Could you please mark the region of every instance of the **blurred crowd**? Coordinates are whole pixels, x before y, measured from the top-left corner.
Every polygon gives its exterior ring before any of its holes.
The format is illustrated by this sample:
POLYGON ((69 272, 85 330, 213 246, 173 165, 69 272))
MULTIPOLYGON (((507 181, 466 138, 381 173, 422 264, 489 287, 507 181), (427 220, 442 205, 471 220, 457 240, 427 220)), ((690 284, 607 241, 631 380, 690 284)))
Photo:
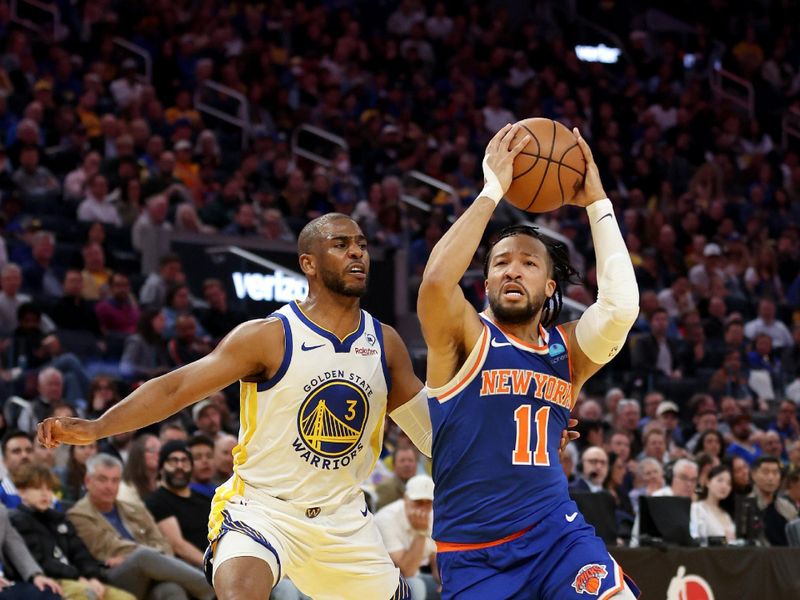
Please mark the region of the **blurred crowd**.
MULTIPOLYGON (((592 146, 635 266, 641 294, 641 313, 623 352, 587 385, 576 408, 583 437, 563 454, 564 468, 578 491, 611 493, 616 501, 620 542, 636 542, 639 495, 693 496, 692 523, 697 538, 737 536, 730 523, 735 495, 753 496, 764 515, 760 543, 786 544, 782 524, 796 518, 800 500, 797 404, 800 400, 800 149, 781 129, 782 115, 800 108, 800 11, 796 2, 654 2, 686 25, 655 21, 628 2, 574 3, 582 18, 619 36, 622 54, 615 65, 580 61, 575 43, 596 43, 597 30, 577 25, 561 3, 495 3, 407 0, 234 3, 212 0, 56 1, 62 23, 36 31, 11 21, 9 1, 0 0, 0 389, 3 462, 2 498, 32 555, 30 563, 0 556, 0 581, 30 581, 41 593, 90 598, 103 586, 150 598, 205 597, 209 592, 196 577, 205 545, 197 525, 216 484, 231 474, 230 453, 237 431, 236 390, 228 390, 147 431, 104 440, 97 446, 46 451, 30 439, 38 420, 56 414, 96 417, 139 383, 207 354, 246 315, 231 303, 213 273, 195 290, 188 285, 181 259, 169 249, 171 232, 248 237, 292 244, 305 222, 330 210, 353 215, 375 246, 407 252, 410 281, 421 276, 430 250, 483 184, 480 165, 486 141, 505 123, 532 116, 550 117, 580 130, 592 146), (747 81, 755 93, 751 112, 713 93, 709 76, 720 67, 747 81), (309 124, 343 140, 332 149, 313 135, 301 143, 327 160, 315 162, 294 153, 291 139, 309 124), (149 80, 141 59, 115 42, 115 37, 137 45, 153 59, 149 80), (42 531, 75 528, 83 546, 42 531), (152 553, 178 557, 170 579, 152 553), (71 569, 50 567, 56 546, 71 569), (219 93, 214 81, 247 100, 247 111, 230 93, 219 93), (223 120, 196 106, 199 101, 232 118, 223 120), (444 185, 424 186, 414 170, 444 185)), ((430 526, 430 490, 425 465, 391 428, 384 458, 366 486, 376 510, 393 507, 386 535, 405 576, 419 578, 414 597, 435 596, 435 551, 417 543, 413 562, 404 552, 430 526)), ((582 211, 574 209, 527 217, 502 204, 485 238, 509 223, 528 217, 567 240, 583 277, 567 289, 568 298, 588 306, 597 295, 591 235, 582 211)), ((465 293, 478 307, 486 303, 480 278, 465 279, 465 293)), ((298 597, 288 583, 274 597, 298 597)))

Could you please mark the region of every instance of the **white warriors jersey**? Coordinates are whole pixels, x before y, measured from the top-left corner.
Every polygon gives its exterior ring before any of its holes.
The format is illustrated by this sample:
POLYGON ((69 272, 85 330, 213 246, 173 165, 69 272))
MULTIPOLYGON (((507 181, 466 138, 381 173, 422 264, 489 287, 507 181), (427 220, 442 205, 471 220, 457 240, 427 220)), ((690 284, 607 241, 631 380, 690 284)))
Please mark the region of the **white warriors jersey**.
POLYGON ((343 339, 312 322, 294 301, 272 314, 282 321, 285 335, 284 358, 277 372, 269 381, 262 383, 241 382, 239 443, 234 449, 234 476, 217 490, 215 501, 225 500, 250 488, 288 502, 309 507, 321 507, 338 504, 353 497, 361 483, 369 476, 381 451, 388 392, 390 383, 380 322, 361 309, 358 328, 343 339))

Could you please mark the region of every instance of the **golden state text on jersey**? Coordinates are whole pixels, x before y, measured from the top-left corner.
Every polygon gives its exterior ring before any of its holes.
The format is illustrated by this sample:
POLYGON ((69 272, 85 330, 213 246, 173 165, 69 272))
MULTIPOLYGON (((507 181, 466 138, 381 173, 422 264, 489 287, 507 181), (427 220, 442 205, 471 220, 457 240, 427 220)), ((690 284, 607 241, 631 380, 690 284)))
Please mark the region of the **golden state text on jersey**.
POLYGON ((280 320, 284 331, 283 360, 277 372, 267 382, 255 383, 241 382, 239 443, 234 449, 234 477, 218 489, 218 493, 245 494, 248 487, 282 500, 316 507, 342 503, 358 492, 358 486, 368 476, 380 454, 387 398, 391 385, 384 349, 381 323, 362 310, 358 327, 342 339, 313 322, 296 303, 290 303, 270 316, 280 320))

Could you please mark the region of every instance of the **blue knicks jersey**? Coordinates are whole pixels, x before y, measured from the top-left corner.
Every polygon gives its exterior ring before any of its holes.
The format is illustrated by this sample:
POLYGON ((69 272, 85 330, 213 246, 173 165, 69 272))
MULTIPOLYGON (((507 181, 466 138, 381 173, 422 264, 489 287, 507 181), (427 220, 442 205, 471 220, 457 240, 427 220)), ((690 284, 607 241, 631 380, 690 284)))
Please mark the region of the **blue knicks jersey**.
POLYGON ((482 543, 501 539, 536 523, 569 498, 567 481, 560 464, 559 451, 562 432, 567 426, 572 398, 569 351, 563 331, 558 327, 539 331, 544 346, 530 345, 505 332, 483 315, 484 331, 459 372, 447 385, 428 391, 433 431, 433 477, 436 484, 433 537, 439 542, 482 543))

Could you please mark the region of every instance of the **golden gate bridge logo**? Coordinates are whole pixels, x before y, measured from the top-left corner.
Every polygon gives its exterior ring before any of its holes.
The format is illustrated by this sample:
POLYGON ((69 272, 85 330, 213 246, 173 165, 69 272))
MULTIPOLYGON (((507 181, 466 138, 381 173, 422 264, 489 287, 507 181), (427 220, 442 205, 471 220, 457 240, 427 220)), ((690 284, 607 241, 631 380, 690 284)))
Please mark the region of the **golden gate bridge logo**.
POLYGON ((369 405, 363 390, 348 381, 334 380, 312 391, 303 403, 298 416, 298 428, 301 439, 313 451, 322 456, 334 458, 345 455, 357 446, 362 436, 368 415, 369 405))

